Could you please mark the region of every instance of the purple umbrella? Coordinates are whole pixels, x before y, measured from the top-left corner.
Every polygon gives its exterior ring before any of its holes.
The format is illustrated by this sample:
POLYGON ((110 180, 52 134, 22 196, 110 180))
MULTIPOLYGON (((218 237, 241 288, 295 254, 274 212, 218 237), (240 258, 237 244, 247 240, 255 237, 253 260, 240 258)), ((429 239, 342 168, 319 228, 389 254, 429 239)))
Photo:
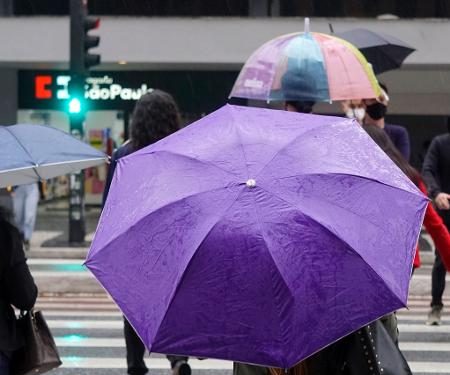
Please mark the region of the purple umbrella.
POLYGON ((108 198, 86 264, 113 298, 151 352, 224 359, 276 367, 288 368, 320 349, 379 317, 406 305, 413 256, 427 200, 353 120, 227 105, 184 129, 119 161, 108 198))

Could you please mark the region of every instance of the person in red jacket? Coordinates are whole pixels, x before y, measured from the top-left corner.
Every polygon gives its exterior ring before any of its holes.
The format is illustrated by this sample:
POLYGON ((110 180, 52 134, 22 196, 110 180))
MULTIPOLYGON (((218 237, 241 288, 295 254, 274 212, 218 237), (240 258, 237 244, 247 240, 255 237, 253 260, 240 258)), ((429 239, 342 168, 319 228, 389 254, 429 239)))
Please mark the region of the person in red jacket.
MULTIPOLYGON (((363 128, 368 134, 377 144, 390 158, 411 180, 426 196, 428 196, 426 187, 420 174, 416 169, 411 166, 396 148, 386 133, 376 126, 370 125, 364 125, 363 128)), ((439 254, 447 270, 450 270, 450 235, 442 219, 438 214, 430 202, 426 210, 423 224, 435 243, 437 249, 439 249, 439 254)), ((420 260, 419 249, 417 248, 413 265, 414 269, 420 267, 420 260)))

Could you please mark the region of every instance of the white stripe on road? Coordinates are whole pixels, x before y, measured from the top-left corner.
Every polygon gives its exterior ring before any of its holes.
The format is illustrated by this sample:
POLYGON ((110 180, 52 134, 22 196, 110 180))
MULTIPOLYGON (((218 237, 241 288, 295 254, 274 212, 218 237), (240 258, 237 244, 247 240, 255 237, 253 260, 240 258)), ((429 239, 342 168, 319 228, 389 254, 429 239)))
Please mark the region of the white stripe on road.
POLYGON ((408 361, 408 363, 413 373, 423 373, 442 374, 446 374, 450 373, 450 363, 448 362, 422 362, 408 361))
POLYGON ((57 264, 58 265, 65 264, 69 264, 74 265, 72 264, 81 265, 85 262, 81 259, 67 259, 63 258, 55 259, 32 258, 28 258, 27 261, 28 265, 53 265, 57 264))
POLYGON ((69 307, 72 310, 76 309, 77 310, 89 311, 90 310, 105 310, 118 311, 118 307, 112 303, 87 304, 83 303, 74 303, 69 305, 65 303, 42 303, 38 302, 36 305, 35 310, 43 309, 42 310, 45 316, 45 309, 50 310, 57 311, 57 309, 65 310, 69 307))
MULTIPOLYGON (((98 369, 105 368, 109 369, 122 368, 126 368, 126 362, 124 358, 91 358, 85 357, 71 356, 62 358, 62 368, 87 368, 98 369)), ((208 359, 204 360, 190 359, 189 363, 192 369, 197 370, 233 370, 233 362, 228 361, 208 359)), ((145 360, 147 367, 151 369, 169 369, 170 367, 168 360, 164 358, 150 358, 145 360)))
POLYGON ((411 351, 428 352, 432 351, 432 352, 436 351, 449 352, 450 350, 450 343, 444 342, 404 342, 400 340, 399 344, 402 351, 411 351))
POLYGON ((68 335, 60 337, 55 337, 55 342, 58 347, 97 347, 104 348, 121 347, 125 347, 125 340, 122 338, 88 338, 81 335, 68 335))
POLYGON ((64 271, 65 272, 59 271, 36 271, 32 269, 31 268, 31 273, 33 277, 53 277, 62 278, 60 277, 69 278, 67 277, 74 278, 79 278, 94 279, 94 276, 86 270, 82 271, 72 271, 68 272, 64 271))
MULTIPOLYGON (((58 347, 87 347, 110 348, 125 348, 125 340, 122 338, 92 338, 79 335, 65 335, 67 336, 55 337, 55 341, 58 347)), ((431 351, 446 352, 450 352, 450 343, 444 342, 418 342, 400 341, 400 347, 402 351, 414 351, 427 352, 431 351)))
MULTIPOLYGON (((70 357, 62 357, 62 368, 83 368, 100 369, 104 368, 111 369, 126 368, 126 361, 122 358, 85 358, 74 356, 70 357)), ((422 373, 437 373, 439 374, 450 373, 450 363, 446 362, 422 362, 410 361, 409 364, 413 373, 419 372, 422 373)), ((233 370, 233 362, 229 361, 217 360, 209 359, 201 361, 196 359, 192 359, 188 361, 193 370, 233 370)), ((169 369, 169 362, 164 358, 151 358, 146 360, 146 364, 149 369, 169 369)))
MULTIPOLYGON (((46 320, 50 328, 75 329, 110 329, 112 330, 123 329, 123 322, 120 320, 46 320)), ((405 324, 400 321, 398 328, 400 332, 405 333, 450 333, 450 325, 430 326, 423 324, 405 324)))
POLYGON ((450 333, 450 325, 431 326, 424 324, 406 324, 400 323, 398 326, 399 331, 402 333, 450 333))
MULTIPOLYGON (((427 321, 428 318, 426 314, 413 314, 415 313, 410 314, 406 314, 402 313, 403 314, 397 314, 398 320, 401 322, 407 320, 412 320, 427 321)), ((450 322, 450 316, 442 316, 441 319, 442 322, 450 322)))
POLYGON ((102 312, 96 311, 85 311, 59 310, 61 311, 53 310, 44 310, 43 313, 46 317, 53 317, 57 316, 66 317, 121 317, 122 313, 118 311, 117 312, 111 311, 106 311, 102 312))
POLYGON ((68 329, 109 329, 113 330, 118 329, 123 329, 123 322, 120 320, 47 320, 48 326, 53 329, 57 328, 68 329))

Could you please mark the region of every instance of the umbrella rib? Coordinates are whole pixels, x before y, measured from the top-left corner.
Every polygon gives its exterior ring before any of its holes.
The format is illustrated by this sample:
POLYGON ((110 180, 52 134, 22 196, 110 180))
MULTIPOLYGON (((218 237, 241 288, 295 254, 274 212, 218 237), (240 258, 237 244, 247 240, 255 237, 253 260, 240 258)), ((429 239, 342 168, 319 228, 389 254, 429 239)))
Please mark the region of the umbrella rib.
POLYGON ((392 186, 391 184, 381 181, 377 180, 373 178, 350 173, 340 172, 329 172, 325 173, 308 173, 300 174, 278 178, 277 180, 280 180, 292 178, 303 176, 319 176, 324 175, 322 176, 333 175, 338 175, 354 177, 359 178, 377 183, 391 188, 394 189, 414 195, 422 196, 424 194, 419 191, 418 189, 417 194, 413 192, 397 186, 392 186))
MULTIPOLYGON (((255 213, 259 228, 268 252, 271 258, 276 270, 280 276, 288 291, 291 292, 291 291, 287 282, 283 275, 280 271, 274 258, 269 248, 268 242, 267 242, 262 223, 259 213, 258 209, 258 205, 256 201, 256 198, 253 196, 254 201, 255 213)), ((282 340, 282 342, 286 342, 285 338, 283 336, 283 331, 281 325, 281 311, 277 308, 276 309, 279 319, 279 325, 280 337, 282 340)), ((277 295, 275 294, 272 288, 273 295, 277 295)), ((268 190, 262 189, 263 190, 267 191, 268 190)), ((276 304, 277 307, 279 304, 276 304)), ((273 283, 272 286, 273 288, 273 283)), ((291 296, 292 298, 292 293, 291 296)))
POLYGON ((12 131, 8 129, 8 126, 4 126, 5 130, 11 134, 16 140, 19 145, 25 152, 30 158, 33 162, 34 164, 35 165, 29 168, 33 168, 33 170, 39 180, 43 179, 42 178, 39 174, 36 169, 37 165, 34 161, 33 157, 32 156, 28 150, 23 146, 18 138, 12 131))
MULTIPOLYGON (((156 154, 154 155, 163 153, 171 155, 182 158, 188 159, 199 163, 204 165, 208 165, 218 169, 231 175, 235 177, 237 176, 231 172, 211 162, 199 159, 192 156, 187 155, 178 153, 176 152, 165 150, 156 150, 158 151, 153 151, 148 153, 144 153, 140 154, 141 155, 156 154)), ((118 160, 126 159, 128 156, 132 156, 132 154, 129 155, 118 160)), ((135 155, 132 157, 136 157, 139 156, 139 155, 135 155)))
POLYGON ((242 140, 241 133, 240 135, 240 130, 237 124, 240 123, 235 120, 234 109, 235 108, 231 107, 230 110, 231 117, 235 125, 236 133, 239 139, 239 143, 241 147, 243 157, 247 174, 247 178, 250 178, 249 173, 248 161, 246 157, 244 146, 242 140))
MULTIPOLYGON (((157 328, 156 333, 154 336, 154 341, 155 341, 162 323, 163 323, 168 313, 177 293, 179 289, 182 284, 186 274, 186 270, 188 269, 196 254, 195 250, 193 254, 187 263, 184 269, 181 273, 181 276, 171 296, 170 296, 168 305, 162 318, 158 325, 158 330, 157 328)), ((223 212, 216 221, 207 232, 206 234, 200 242, 196 249, 200 248, 221 220, 229 211, 239 198, 244 193, 245 189, 242 189, 236 197, 231 203, 223 212)))
MULTIPOLYGON (((227 189, 227 186, 219 186, 221 187, 214 188, 207 190, 195 193, 181 198, 177 200, 171 201, 154 210, 151 214, 153 214, 159 211, 168 207, 169 206, 184 200, 206 193, 224 189, 227 189)), ((104 246, 103 244, 100 250, 94 255, 97 255, 102 250, 106 248, 121 237, 128 231, 133 228, 137 225, 149 215, 147 215, 138 219, 138 220, 128 227, 122 232, 108 241, 104 246)), ((100 226, 102 221, 103 213, 102 214, 98 226, 100 226)), ((90 253, 92 249, 92 245, 88 253, 87 257, 89 258, 90 253)), ((92 242, 94 244, 96 237, 97 233, 96 233, 92 242)), ((241 192, 233 203, 237 200, 242 192, 241 192)), ((103 212, 105 211, 104 207, 103 212)), ((108 199, 107 204, 108 206, 108 199)), ((244 186, 246 185, 241 185, 244 186)))
MULTIPOLYGON (((315 127, 310 129, 309 129, 302 133, 297 135, 290 141, 285 145, 278 150, 273 156, 260 170, 257 174, 255 178, 255 179, 259 177, 261 174, 273 161, 281 152, 292 144, 296 142, 299 138, 311 132, 317 131, 318 128, 320 129, 319 127, 315 127)), ((339 125, 348 123, 348 119, 346 119, 339 122, 335 123, 335 125, 339 125)), ((326 126, 330 125, 328 123, 326 124, 322 124, 320 125, 326 126)))
MULTIPOLYGON (((303 212, 300 207, 297 207, 294 203, 290 202, 276 194, 260 186, 261 189, 274 196, 281 200, 295 209, 300 211, 304 215, 322 227, 328 232, 338 239, 346 244, 357 256, 361 258, 382 281, 383 279, 373 267, 368 263, 366 261, 348 242, 341 238, 324 224, 319 221, 311 216, 303 212)), ((404 305, 404 303, 396 293, 391 289, 389 285, 385 284, 387 288, 398 301, 404 305)))

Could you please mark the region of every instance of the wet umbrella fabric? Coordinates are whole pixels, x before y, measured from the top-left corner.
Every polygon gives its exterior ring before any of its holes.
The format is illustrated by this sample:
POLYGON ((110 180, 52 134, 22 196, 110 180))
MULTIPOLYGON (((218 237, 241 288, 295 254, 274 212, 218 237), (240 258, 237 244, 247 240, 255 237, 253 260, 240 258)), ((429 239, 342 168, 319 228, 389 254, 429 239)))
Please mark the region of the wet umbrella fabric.
POLYGON ((11 185, 17 185, 26 184, 78 171, 82 169, 102 164, 107 161, 107 156, 98 150, 62 131, 48 126, 25 124, 6 126, 0 126, 0 187, 11 185))
POLYGON ((348 41, 357 47, 366 58, 372 65, 375 74, 379 74, 391 70, 399 68, 403 62, 415 49, 399 39, 390 35, 382 33, 378 33, 365 29, 355 29, 344 32, 334 34, 337 36, 348 41))
POLYGON ((85 264, 114 299, 150 351, 231 360, 275 367, 287 368, 356 329, 406 304, 413 256, 427 200, 354 121, 346 119, 227 105, 184 129, 155 144, 119 160, 110 192, 85 264))
POLYGON ((249 57, 241 71, 230 93, 230 97, 270 101, 331 101, 378 97, 381 93, 377 80, 370 65, 358 49, 350 43, 340 38, 325 34, 313 32, 302 32, 283 35, 267 42, 260 47, 249 57))

